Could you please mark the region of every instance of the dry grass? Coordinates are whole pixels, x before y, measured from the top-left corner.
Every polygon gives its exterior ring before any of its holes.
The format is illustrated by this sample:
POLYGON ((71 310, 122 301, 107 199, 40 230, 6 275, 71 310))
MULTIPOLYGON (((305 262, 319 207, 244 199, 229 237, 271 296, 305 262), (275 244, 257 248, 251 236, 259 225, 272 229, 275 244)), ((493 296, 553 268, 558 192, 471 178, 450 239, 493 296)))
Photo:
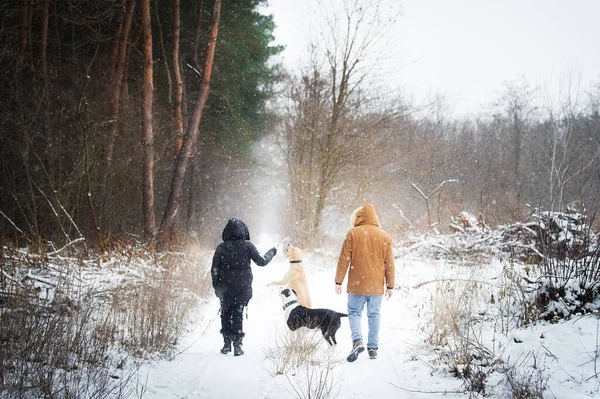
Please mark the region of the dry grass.
POLYGON ((206 265, 206 254, 152 253, 138 245, 120 245, 113 247, 110 253, 86 256, 81 253, 62 254, 58 256, 46 256, 4 249, 0 266, 0 390, 6 398, 64 397, 124 398, 131 397, 139 358, 147 356, 167 356, 172 352, 188 324, 193 312, 205 302, 210 294, 210 279, 206 265))
POLYGON ((271 372, 274 376, 279 375, 285 375, 289 385, 289 391, 292 396, 299 399, 319 399, 334 398, 338 395, 336 388, 339 382, 333 374, 333 369, 339 361, 334 359, 334 349, 324 341, 320 331, 311 330, 304 328, 292 332, 288 330, 282 331, 275 330, 274 337, 271 341, 273 346, 263 350, 272 367, 271 372))
POLYGON ((493 350, 488 349, 484 343, 483 330, 485 324, 493 326, 494 330, 505 335, 511 330, 522 326, 535 315, 532 309, 527 307, 528 294, 522 285, 514 264, 508 261, 497 286, 486 286, 473 277, 465 279, 447 279, 439 281, 432 297, 432 330, 428 342, 435 346, 441 362, 447 365, 450 371, 463 381, 463 385, 471 397, 486 397, 491 389, 498 389, 514 398, 542 398, 547 388, 548 376, 540 365, 535 355, 529 354, 515 365, 493 350), (502 384, 495 388, 488 385, 488 377, 495 372, 503 374, 502 384), (491 306, 492 316, 486 314, 491 304, 490 291, 497 306, 491 306))
POLYGON ((477 329, 478 321, 481 317, 477 312, 477 306, 482 299, 481 283, 477 281, 451 280, 439 282, 432 300, 433 319, 432 330, 428 342, 436 346, 445 347, 446 360, 453 366, 468 365, 473 358, 489 357, 491 354, 482 343, 481 331, 477 329))
POLYGON ((286 375, 290 388, 290 392, 296 399, 331 399, 336 398, 339 392, 338 386, 340 381, 333 376, 333 369, 335 365, 328 361, 327 363, 315 366, 311 366, 307 364, 303 365, 303 369, 295 376, 286 375))
POLYGON ((302 328, 293 332, 288 330, 282 331, 276 329, 273 337, 271 347, 262 350, 272 366, 271 373, 273 375, 285 374, 293 370, 297 370, 306 364, 313 365, 321 363, 324 359, 320 355, 323 351, 323 345, 324 341, 320 331, 312 330, 302 328))

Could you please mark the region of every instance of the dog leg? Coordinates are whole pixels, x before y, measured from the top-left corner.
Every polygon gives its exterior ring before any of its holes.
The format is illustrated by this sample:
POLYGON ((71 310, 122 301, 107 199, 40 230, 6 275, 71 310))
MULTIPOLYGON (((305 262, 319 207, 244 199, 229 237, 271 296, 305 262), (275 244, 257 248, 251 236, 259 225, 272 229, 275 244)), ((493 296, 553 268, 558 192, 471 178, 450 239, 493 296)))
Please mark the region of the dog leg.
POLYGON ((328 328, 322 326, 321 329, 322 333, 324 338, 330 346, 333 346, 333 342, 332 344, 330 333, 328 328))
POLYGON ((289 272, 287 272, 281 280, 275 281, 272 282, 267 284, 267 286, 276 285, 288 285, 288 284, 290 280, 289 272))

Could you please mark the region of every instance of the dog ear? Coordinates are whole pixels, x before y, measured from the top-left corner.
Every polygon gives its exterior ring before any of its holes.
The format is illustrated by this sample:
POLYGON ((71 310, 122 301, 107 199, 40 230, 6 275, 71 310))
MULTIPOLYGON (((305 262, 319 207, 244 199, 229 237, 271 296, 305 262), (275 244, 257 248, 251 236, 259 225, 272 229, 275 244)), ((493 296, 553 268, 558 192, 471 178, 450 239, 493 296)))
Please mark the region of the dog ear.
POLYGON ((292 289, 292 292, 295 294, 293 295, 297 295, 297 292, 296 291, 292 289))

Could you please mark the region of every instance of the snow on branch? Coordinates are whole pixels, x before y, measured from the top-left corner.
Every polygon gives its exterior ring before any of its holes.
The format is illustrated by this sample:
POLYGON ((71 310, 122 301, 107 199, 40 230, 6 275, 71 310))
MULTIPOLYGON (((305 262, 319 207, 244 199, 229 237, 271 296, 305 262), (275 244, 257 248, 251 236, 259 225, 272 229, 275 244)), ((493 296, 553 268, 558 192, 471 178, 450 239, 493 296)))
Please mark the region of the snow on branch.
POLYGON ((46 256, 52 256, 57 254, 61 252, 68 247, 76 243, 80 242, 85 241, 85 238, 84 237, 80 237, 68 243, 60 249, 47 253, 46 256))

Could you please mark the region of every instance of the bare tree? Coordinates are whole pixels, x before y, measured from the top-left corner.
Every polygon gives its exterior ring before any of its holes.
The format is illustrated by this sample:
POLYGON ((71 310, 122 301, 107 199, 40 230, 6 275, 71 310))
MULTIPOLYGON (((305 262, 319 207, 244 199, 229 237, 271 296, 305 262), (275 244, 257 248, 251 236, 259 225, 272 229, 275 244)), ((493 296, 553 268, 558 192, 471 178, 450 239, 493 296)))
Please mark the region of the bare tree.
POLYGON ((324 211, 332 193, 340 182, 346 182, 365 164, 365 160, 374 161, 373 150, 383 143, 376 138, 384 136, 373 133, 384 131, 383 127, 400 114, 397 110, 382 113, 368 87, 374 72, 374 66, 377 60, 377 50, 394 20, 394 15, 389 19, 385 19, 379 8, 378 2, 367 5, 362 0, 344 1, 342 10, 325 10, 325 27, 319 39, 319 45, 315 44, 310 64, 300 78, 293 82, 287 93, 288 105, 283 131, 292 201, 293 217, 297 225, 297 234, 307 241, 318 241, 324 211), (324 54, 324 67, 318 60, 320 54, 324 54))
POLYGON ((173 231, 175 225, 177 213, 180 205, 182 193, 182 188, 188 163, 193 149, 196 143, 200 123, 204 109, 210 90, 210 81, 219 28, 221 4, 221 0, 215 0, 212 11, 211 18, 211 23, 208 34, 208 39, 205 53, 204 66, 201 84, 196 105, 193 111, 182 141, 182 147, 176 157, 169 195, 165 212, 161 223, 160 230, 165 233, 173 231))
POLYGON ((154 92, 153 75, 152 32, 151 23, 150 0, 142 0, 142 23, 144 48, 143 55, 143 88, 144 94, 143 104, 142 143, 144 161, 143 172, 143 191, 142 189, 143 201, 144 228, 146 236, 153 236, 155 231, 154 188, 154 148, 152 108, 154 92))
POLYGON ((177 154, 181 149, 183 137, 183 122, 182 113, 183 91, 183 85, 179 55, 180 29, 181 20, 180 17, 180 0, 173 0, 173 41, 172 58, 175 83, 174 121, 176 138, 175 141, 175 153, 177 154))
POLYGON ((520 183, 521 179, 520 172, 522 154, 522 147, 523 137, 531 114, 536 110, 533 102, 535 93, 535 89, 531 89, 526 82, 522 82, 509 82, 505 84, 505 92, 502 98, 503 105, 507 116, 510 120, 513 145, 513 171, 516 183, 520 183))
POLYGON ((111 116, 111 126, 107 140, 106 155, 106 168, 109 172, 111 164, 118 127, 119 112, 121 101, 121 95, 123 87, 124 74, 126 62, 127 50, 136 0, 128 0, 124 26, 123 31, 115 44, 118 48, 117 57, 115 66, 114 79, 112 83, 111 116))
MULTIPOLYGON (((408 171, 404 170, 404 173, 412 188, 417 191, 421 198, 425 201, 427 212, 428 229, 429 227, 430 229, 433 225, 431 221, 431 207, 430 200, 433 195, 440 192, 446 184, 452 183, 456 183, 459 181, 455 179, 446 180, 441 183, 433 190, 429 194, 425 194, 414 182, 410 181, 408 175, 408 171)), ((440 223, 440 218, 439 205, 438 207, 437 223, 440 223)), ((439 204, 439 198, 437 203, 439 204)))
POLYGON ((548 205, 550 210, 563 210, 568 203, 573 201, 573 192, 582 192, 591 180, 588 172, 597 168, 600 151, 600 147, 594 137, 585 137, 588 135, 582 122, 584 118, 580 110, 579 102, 580 92, 578 86, 574 84, 573 78, 569 75, 565 90, 561 90, 561 102, 557 110, 549 106, 548 110, 550 145, 550 160, 548 180, 548 205), (569 186, 577 185, 569 190, 569 186))

